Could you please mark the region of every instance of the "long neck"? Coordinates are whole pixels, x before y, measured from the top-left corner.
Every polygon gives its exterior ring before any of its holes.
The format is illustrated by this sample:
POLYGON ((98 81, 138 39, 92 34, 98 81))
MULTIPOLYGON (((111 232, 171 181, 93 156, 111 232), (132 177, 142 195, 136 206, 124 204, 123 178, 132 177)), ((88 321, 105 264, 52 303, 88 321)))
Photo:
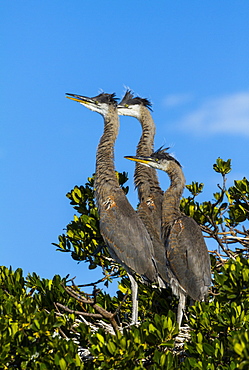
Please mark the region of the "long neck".
POLYGON ((164 193, 164 197, 162 207, 162 228, 166 227, 169 223, 181 216, 180 207, 179 209, 181 195, 182 195, 185 184, 185 180, 183 172, 180 166, 176 163, 172 161, 166 171, 170 178, 171 183, 169 189, 164 193))
POLYGON ((155 125, 151 115, 149 111, 146 107, 142 106, 140 108, 140 120, 139 118, 142 128, 142 134, 139 141, 136 154, 138 155, 145 156, 149 156, 152 154, 154 147, 155 125))
MULTIPOLYGON (((154 148, 155 125, 149 110, 145 107, 141 105, 140 112, 140 121, 142 129, 142 134, 137 147, 136 156, 149 156, 154 152, 154 148)), ((134 178, 135 185, 138 189, 138 193, 140 201, 145 194, 149 195, 150 191, 161 191, 159 184, 156 170, 152 168, 146 167, 138 163, 136 163, 134 178)))
POLYGON ((100 140, 97 151, 96 160, 95 188, 95 195, 98 203, 101 203, 98 201, 110 194, 109 189, 115 187, 119 187, 118 181, 115 173, 114 162, 114 145, 118 134, 119 126, 119 121, 117 112, 115 107, 110 106, 109 110, 104 120, 104 132, 100 140))

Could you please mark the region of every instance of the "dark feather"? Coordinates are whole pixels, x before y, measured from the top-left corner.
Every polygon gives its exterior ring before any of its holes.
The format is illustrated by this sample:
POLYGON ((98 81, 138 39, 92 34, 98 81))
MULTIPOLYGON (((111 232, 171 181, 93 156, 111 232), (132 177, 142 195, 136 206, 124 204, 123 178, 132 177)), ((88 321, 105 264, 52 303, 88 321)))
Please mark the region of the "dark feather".
POLYGON ((106 93, 101 93, 95 97, 91 98, 92 100, 97 101, 100 103, 104 103, 117 105, 117 103, 118 99, 115 96, 117 95, 114 93, 110 94, 106 93))
POLYGON ((166 151, 170 148, 169 147, 167 148, 160 147, 158 150, 153 153, 152 152, 151 158, 155 159, 160 160, 174 161, 176 163, 181 167, 182 167, 180 163, 172 156, 166 151))
POLYGON ((128 105, 142 105, 151 110, 152 112, 152 104, 148 99, 139 97, 138 96, 134 97, 134 94, 130 91, 132 90, 127 90, 122 100, 122 101, 118 104, 123 106, 128 105))

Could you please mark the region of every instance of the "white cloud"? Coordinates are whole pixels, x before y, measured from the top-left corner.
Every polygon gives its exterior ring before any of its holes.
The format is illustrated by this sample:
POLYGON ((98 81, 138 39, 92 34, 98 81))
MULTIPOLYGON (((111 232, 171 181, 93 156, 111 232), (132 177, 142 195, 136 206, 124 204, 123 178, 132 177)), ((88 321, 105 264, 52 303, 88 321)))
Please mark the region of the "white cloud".
POLYGON ((171 95, 167 95, 163 100, 163 105, 169 108, 176 107, 184 104, 192 100, 193 98, 194 97, 190 94, 169 94, 171 95))
POLYGON ((205 101, 201 106, 192 112, 185 115, 179 122, 179 126, 189 131, 190 130, 196 133, 209 134, 221 133, 249 135, 249 92, 241 92, 234 94, 225 96, 205 101))

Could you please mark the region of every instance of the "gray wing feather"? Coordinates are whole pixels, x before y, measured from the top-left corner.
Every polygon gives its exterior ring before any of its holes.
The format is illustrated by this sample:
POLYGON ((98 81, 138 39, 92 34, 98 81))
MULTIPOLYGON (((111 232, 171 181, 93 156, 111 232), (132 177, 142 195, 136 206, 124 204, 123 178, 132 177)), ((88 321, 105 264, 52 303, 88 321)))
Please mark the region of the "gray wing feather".
POLYGON ((183 216, 174 222, 170 230, 169 236, 166 241, 166 250, 167 256, 171 269, 177 278, 180 284, 191 298, 198 300, 202 300, 207 292, 211 281, 210 259, 206 245, 201 231, 197 223, 193 219, 186 216, 183 216))
POLYGON ((102 235, 110 250, 111 255, 120 263, 125 267, 126 266, 140 275, 146 277, 151 281, 156 281, 157 272, 153 260, 153 252, 152 243, 148 233, 135 211, 127 201, 123 199, 119 200, 118 197, 115 197, 115 204, 110 207, 111 208, 100 207, 100 230, 102 235))

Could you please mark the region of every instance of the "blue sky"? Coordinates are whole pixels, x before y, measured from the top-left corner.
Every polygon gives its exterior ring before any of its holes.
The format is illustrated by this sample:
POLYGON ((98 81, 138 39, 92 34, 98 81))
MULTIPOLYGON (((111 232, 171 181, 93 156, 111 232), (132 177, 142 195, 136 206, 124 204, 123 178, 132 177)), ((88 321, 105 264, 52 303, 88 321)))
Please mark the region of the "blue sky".
MULTIPOLYGON (((89 283, 99 276, 96 271, 89 271, 84 263, 78 264, 67 254, 58 253, 52 244, 63 231, 64 227, 72 220, 74 212, 65 194, 76 185, 85 184, 87 177, 94 173, 96 148, 103 129, 102 117, 65 98, 65 92, 94 96, 102 90, 123 97, 126 85, 139 95, 150 99, 153 104, 153 116, 157 126, 155 148, 164 145, 172 147, 172 151, 183 166, 187 183, 194 181, 205 182, 204 193, 200 199, 211 199, 221 178, 211 168, 218 156, 226 160, 231 157, 233 170, 229 176, 228 183, 232 185, 234 180, 249 176, 248 162, 249 124, 249 1, 184 1, 99 1, 27 1, 0 1, 1 19, 1 127, 0 156, 2 177, 0 185, 1 193, 0 252, 2 265, 23 268, 25 274, 34 271, 42 277, 52 278, 54 274, 77 276, 77 283, 89 283)), ((124 155, 133 155, 141 132, 139 123, 134 118, 120 117, 120 131, 115 150, 116 170, 129 172, 130 200, 135 207, 137 201, 132 179, 134 164, 124 159, 124 155)), ((168 181, 166 174, 160 174, 161 186, 166 189, 168 181)))

